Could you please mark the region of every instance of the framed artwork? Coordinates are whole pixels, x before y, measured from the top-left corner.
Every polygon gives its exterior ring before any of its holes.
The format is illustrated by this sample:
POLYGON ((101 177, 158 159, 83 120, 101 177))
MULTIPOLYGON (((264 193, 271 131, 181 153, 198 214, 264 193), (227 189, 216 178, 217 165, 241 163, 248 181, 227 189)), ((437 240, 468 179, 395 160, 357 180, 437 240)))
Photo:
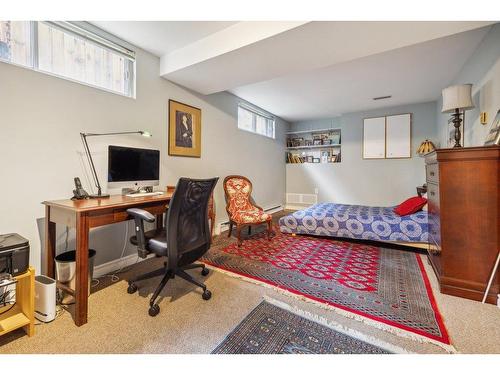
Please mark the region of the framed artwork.
POLYGON ((169 125, 168 148, 168 154, 174 156, 201 157, 201 109, 182 103, 173 100, 169 100, 169 125))
POLYGON ((496 145, 500 145, 500 110, 498 110, 496 115, 493 121, 489 131, 486 137, 485 144, 484 143, 485 146, 496 145))

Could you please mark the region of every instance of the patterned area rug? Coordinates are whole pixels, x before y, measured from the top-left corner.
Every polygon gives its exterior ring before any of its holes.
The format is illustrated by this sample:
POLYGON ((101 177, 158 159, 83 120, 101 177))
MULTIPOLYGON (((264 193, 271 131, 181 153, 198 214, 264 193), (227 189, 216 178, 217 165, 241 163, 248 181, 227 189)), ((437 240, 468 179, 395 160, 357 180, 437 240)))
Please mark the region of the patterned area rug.
POLYGON ((287 235, 277 231, 271 241, 267 240, 264 233, 259 233, 244 241, 240 248, 234 243, 224 247, 215 245, 202 259, 205 263, 231 275, 269 286, 322 305, 346 316, 360 320, 385 330, 420 341, 432 342, 452 352, 454 351, 435 301, 428 278, 419 255, 411 252, 367 245, 313 237, 287 235))
POLYGON ((212 353, 217 354, 385 354, 391 352, 330 328, 324 325, 305 318, 267 302, 263 301, 236 327, 212 353))

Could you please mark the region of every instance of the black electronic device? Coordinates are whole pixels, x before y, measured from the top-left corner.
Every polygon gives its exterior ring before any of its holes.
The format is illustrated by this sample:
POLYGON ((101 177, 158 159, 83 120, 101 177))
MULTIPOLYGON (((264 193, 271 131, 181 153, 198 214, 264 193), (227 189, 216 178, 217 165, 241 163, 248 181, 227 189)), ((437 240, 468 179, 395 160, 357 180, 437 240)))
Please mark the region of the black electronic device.
POLYGON ((6 234, 0 235, 0 273, 7 273, 15 276, 25 272, 29 266, 29 253, 30 249, 28 240, 16 233, 6 234))
POLYGON ((83 188, 80 180, 79 177, 75 177, 74 180, 75 188, 73 191, 74 197, 73 195, 72 199, 80 200, 81 199, 88 199, 89 197, 89 195, 83 188))
POLYGON ((160 150, 145 149, 126 147, 110 145, 108 149, 108 187, 128 187, 132 184, 143 186, 149 186, 158 185, 159 181, 160 161, 160 150))

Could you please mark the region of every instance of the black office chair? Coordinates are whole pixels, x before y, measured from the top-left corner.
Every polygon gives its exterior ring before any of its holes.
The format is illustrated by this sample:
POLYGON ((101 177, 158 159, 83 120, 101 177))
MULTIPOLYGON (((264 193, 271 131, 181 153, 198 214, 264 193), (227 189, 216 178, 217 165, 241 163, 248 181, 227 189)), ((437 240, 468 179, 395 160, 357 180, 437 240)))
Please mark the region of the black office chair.
POLYGON ((158 296, 168 281, 177 275, 185 280, 202 288, 203 292, 202 296, 205 301, 211 298, 211 293, 204 284, 196 280, 185 271, 190 269, 201 268, 201 275, 206 276, 209 272, 205 265, 193 263, 206 253, 210 247, 211 237, 208 221, 208 204, 209 198, 219 178, 203 180, 181 178, 178 182, 168 208, 165 229, 161 230, 144 231, 144 221, 153 222, 155 217, 145 210, 134 208, 126 210, 128 214, 134 217, 136 234, 130 241, 137 244, 139 257, 145 258, 149 253, 167 257, 163 268, 153 271, 130 280, 127 291, 130 295, 139 290, 135 282, 162 275, 164 276, 152 296, 150 301, 149 316, 156 316, 160 310, 159 306, 155 302, 158 296))

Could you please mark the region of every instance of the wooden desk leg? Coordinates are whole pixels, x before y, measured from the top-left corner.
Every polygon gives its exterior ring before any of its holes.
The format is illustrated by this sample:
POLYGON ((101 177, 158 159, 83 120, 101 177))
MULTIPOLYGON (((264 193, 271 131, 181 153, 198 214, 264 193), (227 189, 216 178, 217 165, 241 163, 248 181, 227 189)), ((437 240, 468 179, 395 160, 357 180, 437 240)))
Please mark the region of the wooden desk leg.
POLYGON ((54 260, 55 256, 56 234, 56 224, 53 222, 51 222, 50 211, 50 206, 46 206, 45 209, 45 253, 46 257, 45 262, 45 275, 49 277, 54 278, 55 272, 55 267, 54 260))
POLYGON ((156 229, 160 230, 163 226, 163 214, 160 214, 156 215, 156 229))
POLYGON ((76 274, 75 297, 76 302, 75 309, 75 325, 80 326, 87 323, 88 303, 88 246, 89 230, 88 217, 86 213, 77 213, 76 226, 76 274))

